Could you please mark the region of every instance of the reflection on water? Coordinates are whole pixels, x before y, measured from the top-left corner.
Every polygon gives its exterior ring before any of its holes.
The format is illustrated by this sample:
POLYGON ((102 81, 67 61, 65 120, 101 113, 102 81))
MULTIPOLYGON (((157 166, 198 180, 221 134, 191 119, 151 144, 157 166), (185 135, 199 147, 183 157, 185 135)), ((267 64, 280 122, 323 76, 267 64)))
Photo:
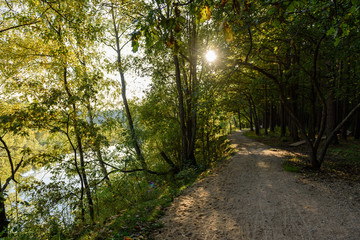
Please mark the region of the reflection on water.
MULTIPOLYGON (((30 170, 21 174, 22 183, 17 185, 21 190, 16 195, 14 182, 12 182, 8 191, 10 203, 7 207, 8 212, 16 210, 16 215, 20 214, 33 215, 34 211, 41 215, 35 219, 41 222, 47 222, 52 216, 56 216, 64 223, 68 224, 74 222, 74 209, 78 209, 79 205, 79 200, 81 185, 80 179, 75 169, 74 158, 73 154, 64 156, 63 160, 57 163, 39 168, 34 167, 30 170), (42 211, 47 214, 41 214, 42 211)), ((95 186, 94 182, 98 182, 102 177, 95 154, 91 152, 85 154, 85 162, 90 183, 95 186)), ((102 150, 103 158, 111 165, 118 167, 122 166, 121 158, 126 155, 118 150, 116 146, 111 146, 102 150)), ((111 167, 107 166, 108 170, 112 170, 111 167)), ((24 227, 21 223, 19 227, 24 227)))

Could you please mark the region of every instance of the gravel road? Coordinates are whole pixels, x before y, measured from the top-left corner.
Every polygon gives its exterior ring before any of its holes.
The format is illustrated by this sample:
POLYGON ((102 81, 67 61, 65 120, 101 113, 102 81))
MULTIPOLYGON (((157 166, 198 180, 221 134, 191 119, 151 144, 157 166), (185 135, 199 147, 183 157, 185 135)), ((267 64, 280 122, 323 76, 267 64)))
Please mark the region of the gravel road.
POLYGON ((304 178, 299 174, 284 171, 282 167, 282 158, 286 152, 276 150, 243 136, 242 132, 236 132, 228 136, 232 144, 238 151, 212 175, 198 182, 188 189, 185 194, 175 199, 161 220, 165 225, 154 234, 155 239, 164 240, 188 239, 195 240, 223 239, 227 240, 252 239, 300 239, 329 240, 342 239, 356 240, 360 239, 360 198, 351 194, 355 192, 360 193, 359 184, 350 185, 345 182, 337 182, 333 185, 304 178))

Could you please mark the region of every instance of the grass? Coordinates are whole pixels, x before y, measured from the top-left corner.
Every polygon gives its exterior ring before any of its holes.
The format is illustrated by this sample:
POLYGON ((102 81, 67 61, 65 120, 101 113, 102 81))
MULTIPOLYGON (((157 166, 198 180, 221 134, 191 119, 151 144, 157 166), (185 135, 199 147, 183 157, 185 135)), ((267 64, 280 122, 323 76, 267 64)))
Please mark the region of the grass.
MULTIPOLYGON (((213 161, 206 168, 198 169, 188 168, 175 175, 173 181, 163 181, 156 183, 156 187, 148 188, 147 181, 140 183, 144 185, 135 195, 140 197, 128 200, 129 204, 125 206, 117 207, 117 212, 113 211, 113 214, 106 213, 107 217, 100 223, 95 226, 89 226, 87 231, 82 231, 81 237, 74 237, 80 239, 152 239, 152 233, 157 229, 163 226, 159 219, 164 213, 165 208, 170 205, 174 198, 182 193, 197 180, 204 178, 213 172, 217 165, 231 155, 232 151, 229 146, 229 142, 225 137, 218 140, 222 143, 220 147, 222 154, 219 161, 213 161)), ((116 190, 120 194, 127 196, 131 195, 123 191, 132 187, 125 185, 116 190)), ((114 202, 109 207, 110 210, 116 208, 112 205, 118 204, 114 202)), ((106 204, 106 197, 102 203, 106 204)))
MULTIPOLYGON (((315 172, 325 177, 332 177, 344 179, 352 181, 360 181, 360 141, 356 140, 352 137, 349 137, 347 141, 340 140, 340 144, 336 145, 331 145, 328 150, 322 167, 320 172, 315 172)), ((289 155, 284 160, 283 166, 285 170, 291 172, 314 173, 314 172, 310 167, 310 158, 308 154, 309 150, 305 144, 297 147, 290 147, 291 139, 287 134, 286 137, 280 138, 279 128, 274 131, 276 132, 271 132, 267 135, 264 134, 264 130, 262 128, 258 137, 254 131, 248 131, 244 133, 244 135, 275 148, 278 148, 289 151, 289 155)))
POLYGON ((284 161, 283 166, 284 170, 290 172, 296 172, 296 173, 300 172, 301 167, 293 163, 295 162, 292 161, 284 161))
POLYGON ((162 226, 158 219, 164 214, 164 208, 170 205, 170 204, 174 198, 182 193, 186 188, 194 183, 198 178, 200 174, 200 171, 185 170, 174 177, 178 180, 175 182, 157 182, 155 186, 156 187, 148 185, 146 181, 142 180, 141 184, 145 186, 141 188, 135 193, 126 193, 124 186, 116 190, 117 193, 112 194, 124 194, 127 198, 127 204, 124 204, 124 200, 120 199, 111 203, 106 204, 106 199, 104 199, 102 208, 109 208, 109 211, 105 212, 105 216, 102 216, 103 221, 98 221, 95 226, 88 226, 88 229, 84 229, 80 230, 82 236, 73 236, 73 238, 80 239, 132 239, 151 239, 151 233, 156 229, 162 226), (130 195, 136 195, 135 199, 130 195), (112 209, 112 214, 108 212, 112 209))
POLYGON ((329 147, 328 153, 324 167, 333 174, 346 178, 351 179, 356 181, 360 181, 360 140, 354 140, 353 138, 349 138, 348 141, 342 141, 337 145, 329 147))
POLYGON ((289 142, 291 142, 291 138, 289 136, 281 137, 280 139, 280 133, 279 129, 275 129, 275 131, 273 132, 268 131, 268 135, 265 135, 264 130, 265 129, 261 129, 260 131, 260 135, 256 135, 255 132, 256 131, 248 131, 244 132, 244 135, 251 138, 263 143, 272 147, 284 147, 289 145, 289 142))

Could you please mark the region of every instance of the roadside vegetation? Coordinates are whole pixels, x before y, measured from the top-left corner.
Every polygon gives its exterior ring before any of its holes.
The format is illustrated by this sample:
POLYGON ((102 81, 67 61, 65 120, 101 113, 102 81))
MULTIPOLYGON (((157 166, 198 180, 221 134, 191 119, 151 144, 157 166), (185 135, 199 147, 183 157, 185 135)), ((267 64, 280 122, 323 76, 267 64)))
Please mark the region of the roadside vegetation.
POLYGON ((316 175, 319 177, 338 178, 351 181, 360 182, 360 155, 359 151, 360 147, 360 141, 351 136, 348 137, 346 141, 342 140, 339 140, 338 144, 330 146, 326 158, 325 162, 320 171, 312 171, 309 155, 306 148, 303 144, 298 146, 290 146, 293 142, 291 138, 287 133, 285 137, 279 137, 279 130, 277 127, 274 132, 269 132, 269 134, 265 136, 263 128, 258 136, 252 131, 246 131, 244 135, 270 146, 288 151, 289 155, 284 160, 283 166, 286 171, 303 173, 307 174, 316 175))
POLYGON ((225 134, 236 128, 248 127, 254 131, 257 138, 284 147, 290 142, 305 141, 292 164, 286 166, 291 172, 308 168, 342 177, 356 178, 359 172, 356 141, 346 135, 350 132, 356 140, 360 138, 360 14, 358 1, 286 0, 217 1, 208 0, 0 0, 0 237, 14 239, 59 239, 115 236, 119 238, 133 236, 132 231, 150 228, 146 222, 152 222, 161 211, 158 206, 165 204, 181 189, 224 156, 225 134), (337 133, 341 135, 340 146, 336 147, 337 133))

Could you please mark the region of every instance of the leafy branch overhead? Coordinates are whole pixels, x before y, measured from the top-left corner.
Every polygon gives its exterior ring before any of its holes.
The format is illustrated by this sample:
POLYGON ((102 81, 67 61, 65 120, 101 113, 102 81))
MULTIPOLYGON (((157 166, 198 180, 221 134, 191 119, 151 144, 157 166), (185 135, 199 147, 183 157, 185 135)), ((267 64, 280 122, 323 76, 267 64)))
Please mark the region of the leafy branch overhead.
MULTIPOLYGON (((168 203, 179 191, 228 154, 226 135, 235 129, 249 128, 258 137, 263 134, 275 138, 284 145, 299 144, 309 153, 305 164, 314 169, 326 169, 329 165, 329 153, 337 143, 352 142, 360 138, 360 58, 359 3, 355 0, 332 1, 274 0, 138 0, 111 0, 107 1, 87 0, 2 0, 0 4, 0 172, 0 238, 29 239, 141 238, 146 230, 160 214, 159 205, 168 203)), ((351 169, 357 169, 356 160, 351 169)))

